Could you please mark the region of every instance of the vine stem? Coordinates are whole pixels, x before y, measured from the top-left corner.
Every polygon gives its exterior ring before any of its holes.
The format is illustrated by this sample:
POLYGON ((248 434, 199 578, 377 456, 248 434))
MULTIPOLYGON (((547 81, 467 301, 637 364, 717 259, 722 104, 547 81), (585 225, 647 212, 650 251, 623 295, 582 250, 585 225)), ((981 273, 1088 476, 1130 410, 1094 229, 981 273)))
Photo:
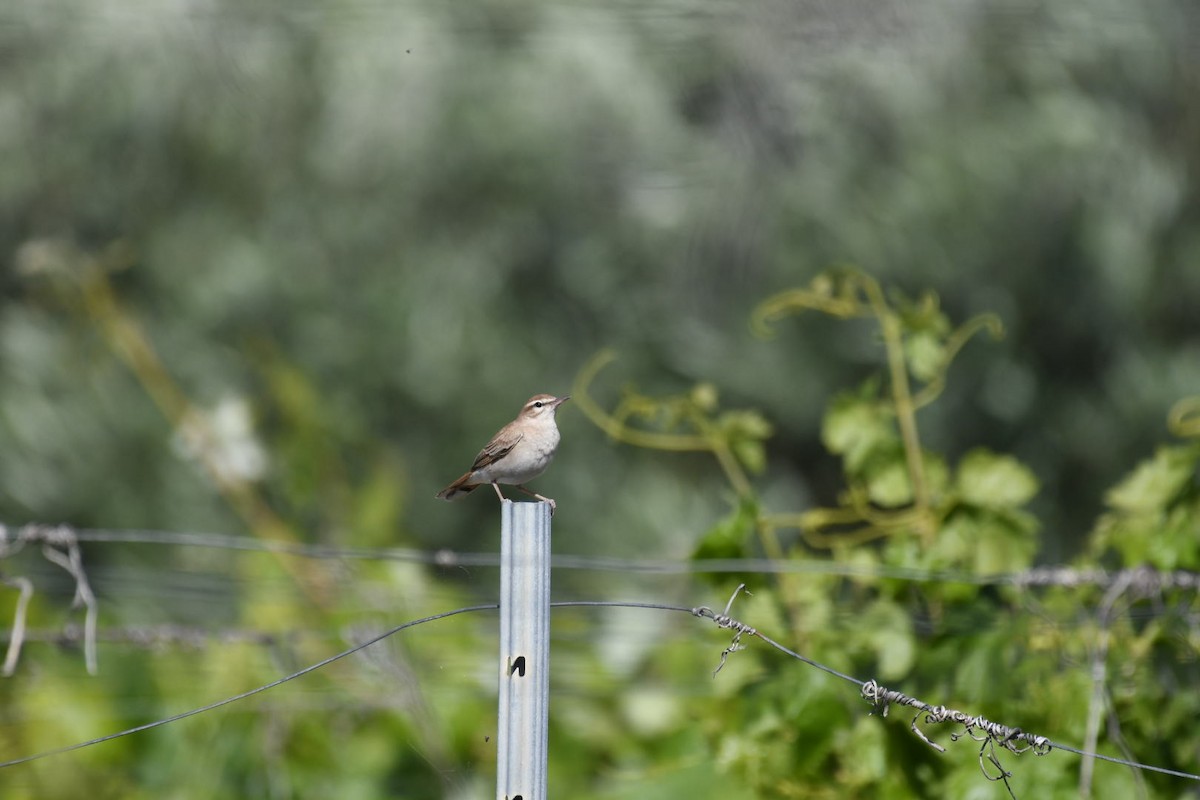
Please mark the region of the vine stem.
POLYGON ((903 336, 897 315, 889 306, 877 282, 864 276, 864 289, 874 313, 879 321, 885 344, 894 405, 905 451, 908 469, 913 492, 914 505, 919 512, 918 527, 925 545, 929 545, 935 532, 929 515, 930 499, 925 476, 918 431, 915 416, 916 409, 909 384, 907 366, 903 350, 903 336))

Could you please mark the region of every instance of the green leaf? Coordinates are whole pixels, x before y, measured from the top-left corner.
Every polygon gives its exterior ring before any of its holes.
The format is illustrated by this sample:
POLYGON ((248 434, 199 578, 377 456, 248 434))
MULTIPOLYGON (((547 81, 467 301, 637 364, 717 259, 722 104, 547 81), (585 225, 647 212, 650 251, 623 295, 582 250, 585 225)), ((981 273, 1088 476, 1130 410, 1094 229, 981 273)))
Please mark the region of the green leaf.
POLYGON ((867 479, 867 492, 871 502, 886 508, 900 507, 912 502, 913 494, 906 463, 903 459, 895 458, 887 461, 878 469, 872 470, 867 479))
POLYGON ((766 452, 761 442, 756 440, 743 438, 734 441, 732 445, 733 452, 737 458, 751 473, 760 474, 764 472, 766 467, 766 452))
POLYGON ((866 398, 860 393, 843 393, 835 398, 824 418, 822 428, 822 441, 831 453, 843 456, 848 473, 857 473, 872 454, 882 448, 894 446, 898 439, 894 418, 883 410, 875 399, 866 398))
POLYGON ((926 487, 934 504, 941 505, 950 485, 950 480, 949 470, 944 459, 941 455, 923 450, 922 457, 926 487))
POLYGON ((959 464, 957 476, 957 491, 963 502, 983 508, 1002 509, 1019 507, 1031 500, 1038 490, 1039 484, 1033 472, 1012 456, 996 454, 982 448, 970 451, 959 464))
POLYGON ((1016 510, 990 515, 981 520, 977 530, 978 538, 974 549, 973 568, 977 574, 995 574, 1022 571, 1031 565, 1037 544, 1034 535, 1037 523, 1035 517, 1016 510))
POLYGON ((861 615, 861 624, 870 634, 870 641, 878 662, 879 676, 886 680, 893 680, 903 677, 911 670, 916 659, 916 648, 910 616, 891 601, 878 601, 861 615))
POLYGON ((745 555, 745 545, 747 540, 754 531, 759 511, 758 504, 753 500, 743 498, 727 517, 716 524, 702 538, 693 553, 692 558, 697 559, 737 558, 745 555))
POLYGON ((771 424, 759 412, 751 410, 726 411, 720 418, 720 427, 729 434, 759 440, 769 438, 773 431, 771 424))
POLYGON ((1110 507, 1127 512, 1147 511, 1165 508, 1196 475, 1198 449, 1191 447, 1160 447, 1152 458, 1142 462, 1122 481, 1107 493, 1106 502, 1110 507))
POLYGON ((1005 629, 996 629, 981 633, 970 640, 970 647, 964 648, 954 678, 954 693, 970 703, 993 699, 994 687, 1007 684, 1009 652, 1016 644, 1005 629))
POLYGON ((941 339, 931 331, 921 331, 910 336, 906 339, 904 347, 910 371, 917 379, 927 382, 937 377, 944 361, 945 351, 941 339))

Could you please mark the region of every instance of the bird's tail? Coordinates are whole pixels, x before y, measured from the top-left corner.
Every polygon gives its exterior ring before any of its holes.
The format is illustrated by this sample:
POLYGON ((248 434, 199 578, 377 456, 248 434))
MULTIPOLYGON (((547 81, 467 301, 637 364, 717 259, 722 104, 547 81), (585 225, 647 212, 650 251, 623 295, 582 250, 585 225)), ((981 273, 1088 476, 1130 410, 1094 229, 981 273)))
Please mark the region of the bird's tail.
POLYGON ((467 481, 471 478, 471 473, 466 473, 435 496, 440 499, 451 501, 474 490, 480 484, 468 484, 467 481))

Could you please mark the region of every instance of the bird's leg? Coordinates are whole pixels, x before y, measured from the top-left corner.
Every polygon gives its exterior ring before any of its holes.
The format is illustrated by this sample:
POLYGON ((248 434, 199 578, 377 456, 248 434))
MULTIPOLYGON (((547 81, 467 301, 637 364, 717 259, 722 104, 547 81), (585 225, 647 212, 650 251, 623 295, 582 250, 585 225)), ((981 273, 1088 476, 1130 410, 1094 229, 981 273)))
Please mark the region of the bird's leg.
POLYGON ((523 485, 516 485, 517 489, 550 505, 552 516, 556 510, 556 502, 552 499, 539 494, 529 489, 523 485))
POLYGON ((505 498, 501 491, 497 482, 492 480, 491 484, 496 492, 496 493, 502 503, 508 498, 505 498))

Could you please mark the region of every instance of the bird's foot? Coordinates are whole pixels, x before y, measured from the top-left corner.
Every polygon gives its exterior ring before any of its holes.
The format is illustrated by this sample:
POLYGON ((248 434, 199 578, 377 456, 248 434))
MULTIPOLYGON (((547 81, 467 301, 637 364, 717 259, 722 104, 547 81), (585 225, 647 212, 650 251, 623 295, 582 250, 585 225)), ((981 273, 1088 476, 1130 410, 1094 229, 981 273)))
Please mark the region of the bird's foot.
POLYGON ((522 485, 517 485, 516 488, 521 491, 545 503, 549 504, 552 517, 556 510, 556 502, 551 498, 543 496, 529 489, 522 485))

